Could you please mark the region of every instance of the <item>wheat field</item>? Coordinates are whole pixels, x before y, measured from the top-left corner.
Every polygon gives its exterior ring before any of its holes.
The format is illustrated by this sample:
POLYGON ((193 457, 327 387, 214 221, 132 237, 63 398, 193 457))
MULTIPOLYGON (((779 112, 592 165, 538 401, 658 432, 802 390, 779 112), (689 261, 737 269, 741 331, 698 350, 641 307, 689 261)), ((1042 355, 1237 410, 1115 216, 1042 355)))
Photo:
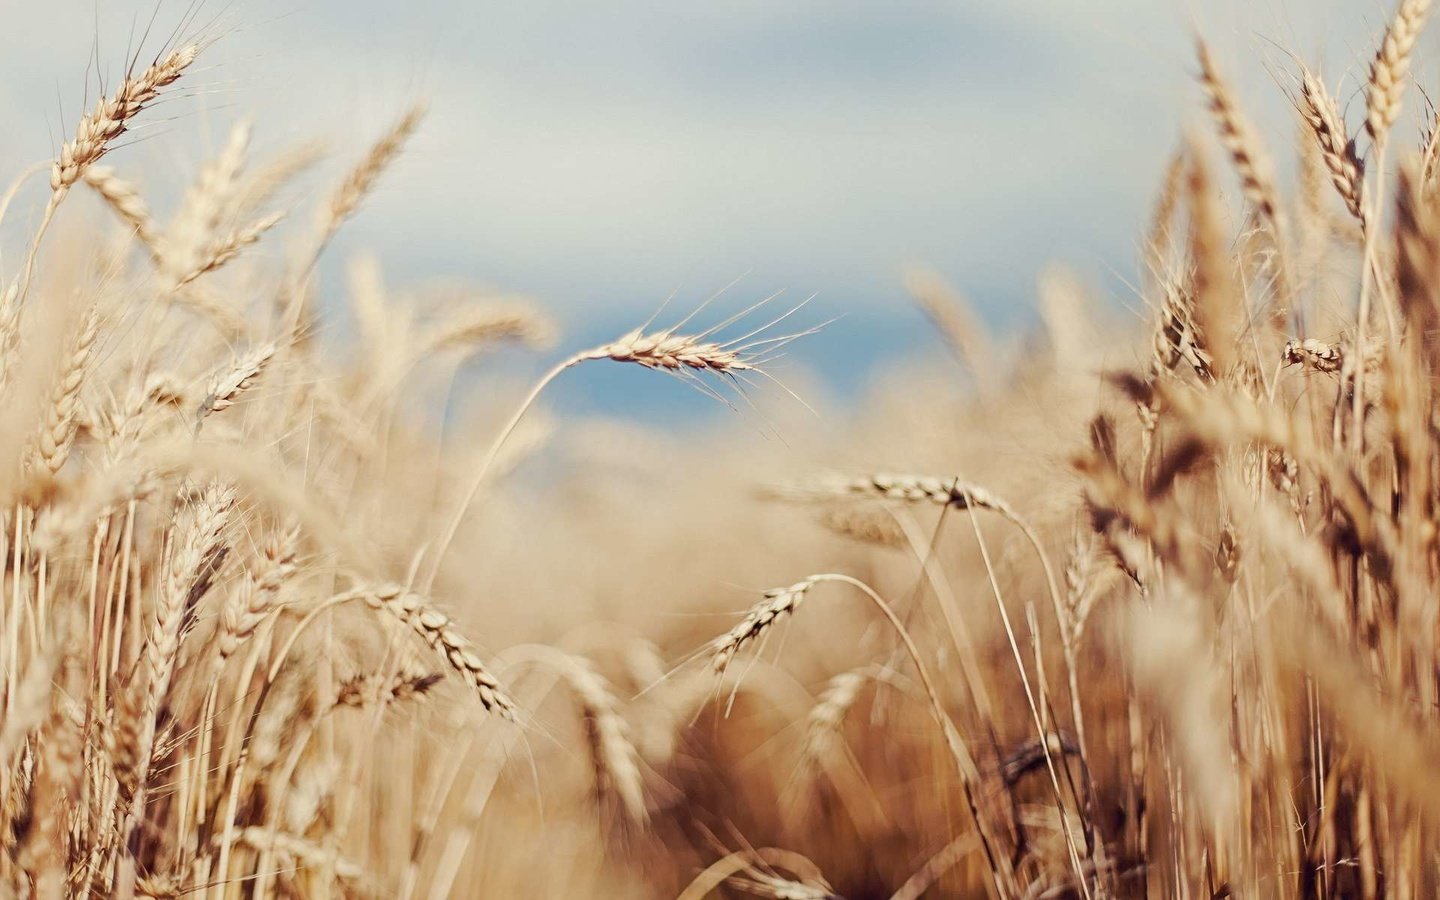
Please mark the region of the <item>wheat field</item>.
POLYGON ((918 266, 900 276, 951 355, 888 373, 859 410, 832 421, 762 399, 788 390, 769 369, 792 342, 827 340, 817 306, 721 298, 670 309, 597 347, 574 346, 541 302, 478 289, 434 295, 389 283, 373 257, 345 260, 344 308, 321 302, 322 258, 426 122, 423 102, 401 110, 370 145, 330 148, 346 173, 305 204, 286 191, 320 156, 313 146, 257 155, 245 120, 197 171, 153 170, 122 139, 197 74, 214 36, 201 33, 135 57, 45 164, 14 174, 0 213, 34 222, 22 251, 6 255, 0 330, 0 892, 18 897, 533 897, 1006 898, 1432 897, 1440 894, 1440 415, 1440 115, 1410 83, 1431 0, 1400 0, 1344 113, 1329 82, 1296 56, 1275 80, 1294 108, 1290 121, 1248 120, 1216 49, 1196 41, 1193 125, 1177 142, 1134 266, 1147 322, 1136 328, 1061 268, 1041 280, 1035 333, 994 336, 945 280, 918 266), (550 385, 616 364, 675 379, 742 411, 717 425, 650 428, 557 421, 545 404, 550 385), (554 365, 515 395, 460 375, 504 344, 554 365), (786 437, 770 454, 720 437, 759 419, 786 437), (1299 148, 1296 184, 1278 177, 1266 144, 1299 148))

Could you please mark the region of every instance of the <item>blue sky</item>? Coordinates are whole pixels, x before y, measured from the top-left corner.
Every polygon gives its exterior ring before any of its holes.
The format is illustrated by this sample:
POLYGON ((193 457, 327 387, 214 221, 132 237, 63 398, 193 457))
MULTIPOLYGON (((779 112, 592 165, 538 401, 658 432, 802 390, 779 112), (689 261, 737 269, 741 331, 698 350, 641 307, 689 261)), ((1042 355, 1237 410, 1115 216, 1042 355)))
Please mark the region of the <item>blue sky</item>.
MULTIPOLYGON (((615 335, 638 322, 672 291, 680 308, 743 276, 727 297, 736 305, 781 290, 796 300, 815 294, 812 319, 845 318, 795 350, 792 365, 814 370, 841 395, 854 391, 874 364, 937 347, 898 285, 901 264, 924 260, 962 287, 996 328, 1014 329, 1032 320, 1035 276, 1051 260, 1074 266, 1116 309, 1129 301, 1124 283, 1135 274, 1134 242, 1165 159, 1185 123, 1200 121, 1188 41, 1195 25, 1205 30, 1256 115, 1285 123, 1269 137, 1277 157, 1289 157, 1294 134, 1272 71, 1286 64, 1273 39, 1321 63, 1332 84, 1348 71, 1351 88, 1390 9, 1365 0, 1220 0, 1196 5, 1157 0, 730 0, 726 2, 417 0, 209 0, 198 18, 219 22, 200 90, 167 106, 140 143, 112 156, 112 164, 158 182, 166 165, 193 166, 240 115, 253 114, 261 149, 321 136, 336 152, 332 173, 415 97, 430 97, 432 114, 412 147, 334 248, 333 264, 364 250, 378 254, 392 282, 454 277, 536 295, 565 326, 569 344, 615 335)), ((14 112, 0 161, 10 171, 50 153, 81 107, 85 68, 98 34, 100 62, 114 79, 132 22, 156 11, 152 0, 7 0, 0 99, 14 112)), ((609 378, 568 397, 654 410, 696 405, 688 390, 616 377, 624 397, 605 399, 609 378)), ((187 6, 166 0, 156 22, 173 26, 187 6)))

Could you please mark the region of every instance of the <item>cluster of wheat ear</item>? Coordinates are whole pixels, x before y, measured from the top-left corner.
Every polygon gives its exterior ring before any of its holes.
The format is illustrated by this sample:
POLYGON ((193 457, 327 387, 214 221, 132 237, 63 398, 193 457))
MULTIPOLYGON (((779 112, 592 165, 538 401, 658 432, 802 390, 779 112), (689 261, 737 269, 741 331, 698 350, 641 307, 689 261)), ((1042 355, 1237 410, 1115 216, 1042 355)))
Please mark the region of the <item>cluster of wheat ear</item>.
POLYGON ((1440 892, 1440 414, 1440 122, 1432 109, 1418 154, 1393 158, 1429 1, 1401 0, 1365 73, 1363 125, 1351 124, 1323 78, 1297 61, 1293 102, 1304 141, 1299 194, 1291 198, 1215 49, 1199 44, 1197 89, 1216 134, 1187 138, 1167 168, 1141 258, 1149 327, 1098 359, 1083 339, 1099 316, 1076 279, 1052 273, 1041 282, 1042 339, 1002 347, 934 272, 911 271, 910 288, 966 377, 898 376, 843 423, 782 425, 794 446, 731 444, 704 430, 681 441, 575 423, 576 441, 552 440, 540 406, 548 385, 611 361, 672 376, 708 394, 752 390, 797 333, 776 333, 793 309, 732 338, 747 310, 706 330, 685 319, 564 355, 525 391, 475 390, 475 368, 501 340, 543 349, 556 331, 533 302, 480 290, 392 289, 371 257, 352 260, 342 292, 318 262, 424 129, 419 103, 326 176, 312 147, 264 157, 240 121, 162 218, 116 142, 170 92, 185 93, 207 42, 182 41, 129 70, 58 149, 35 228, 0 299, 0 895, 21 897, 520 896, 711 897, 1430 897, 1440 892), (329 177, 314 216, 290 215, 297 179, 329 177), (748 611, 718 623, 725 583, 760 585, 748 611), (505 477, 543 447, 524 479, 505 477))

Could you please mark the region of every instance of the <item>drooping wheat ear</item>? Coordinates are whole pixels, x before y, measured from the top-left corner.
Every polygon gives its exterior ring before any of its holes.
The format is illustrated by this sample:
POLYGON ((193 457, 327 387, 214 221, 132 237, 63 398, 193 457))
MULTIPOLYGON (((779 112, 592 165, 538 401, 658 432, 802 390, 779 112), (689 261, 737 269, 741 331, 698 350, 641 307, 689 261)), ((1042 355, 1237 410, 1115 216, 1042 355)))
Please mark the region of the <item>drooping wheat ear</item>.
POLYGON ((53 475, 63 467, 68 458, 75 437, 77 418, 80 404, 79 395, 86 373, 90 356, 99 331, 100 319, 97 307, 91 306, 86 313, 54 390, 46 419, 36 445, 37 462, 53 475))
POLYGON ((1389 25, 1371 66, 1367 94, 1367 110, 1366 129, 1377 145, 1384 140, 1399 114, 1404 93, 1409 81, 1409 73, 1414 47, 1431 11, 1433 0, 1400 0, 1394 17, 1389 25))
POLYGON ((1366 214, 1363 201, 1364 163, 1357 155, 1354 140, 1350 136, 1333 97, 1329 94, 1324 85, 1307 67, 1301 65, 1301 113, 1317 143, 1330 178, 1352 216, 1364 227, 1366 223, 1366 214))
POLYGON ((100 160, 110 148, 111 142, 124 134, 130 121, 166 87, 174 83, 196 59, 199 47, 192 44, 177 49, 136 76, 126 78, 112 96, 101 99, 94 110, 81 119, 73 139, 65 144, 52 169, 51 185, 53 193, 63 195, 80 178, 86 168, 100 160))
POLYGON ((724 672, 733 658, 743 647, 764 635, 780 618, 795 611, 804 600, 810 590, 818 581, 814 576, 785 587, 765 591, 762 600, 753 607, 743 620, 726 633, 713 641, 710 648, 712 668, 718 672, 724 672))
POLYGON ((604 360, 631 363, 688 379, 714 396, 720 396, 698 378, 706 373, 739 382, 750 371, 764 375, 764 364, 789 343, 818 331, 823 325, 794 333, 772 336, 765 333, 804 306, 803 303, 739 337, 723 342, 711 340, 711 336, 767 303, 771 297, 697 335, 676 334, 695 313, 675 325, 656 331, 646 331, 648 325, 635 329, 614 342, 580 352, 556 364, 535 383, 495 437, 434 547, 429 570, 420 583, 428 590, 438 576, 443 560, 505 443, 546 387, 564 372, 587 361, 604 360))
POLYGON ((267 615, 275 609, 282 589, 296 569, 297 548, 299 535, 298 529, 293 529, 273 536, 264 545, 259 563, 252 569, 247 571, 242 587, 228 598, 221 612, 221 625, 218 637, 217 669, 223 666, 243 642, 249 639, 267 615))
POLYGON ((364 599, 373 607, 384 611, 409 627, 419 636, 468 684, 474 689, 485 709, 497 712, 508 720, 515 717, 515 704, 486 667, 467 640, 454 627, 451 619, 431 606, 427 599, 398 585, 381 585, 363 590, 364 599))
POLYGON ((638 752, 630 736, 628 724, 620 713, 617 700, 609 682, 587 658, 557 650, 552 659, 580 706, 584 718, 594 774, 596 795, 600 798, 614 798, 631 821, 642 825, 648 818, 638 752))
POLYGON ((235 230, 217 240, 196 257, 194 267, 183 273, 175 280, 173 287, 178 288, 190 283, 204 274, 217 270, 236 257, 244 249, 257 243, 266 233, 283 219, 283 214, 274 212, 248 225, 235 230))
POLYGON ((991 365, 990 349, 993 345, 993 340, 962 295, 949 284, 937 271, 921 267, 910 267, 904 273, 905 288, 922 311, 929 319, 961 364, 977 379, 986 377, 991 365))
POLYGON ((874 665, 867 665, 836 674, 830 679, 807 717, 803 753, 806 764, 814 763, 835 747, 846 717, 868 684, 886 679, 892 675, 888 669, 874 665))
POLYGON ((402 702, 423 697, 445 677, 437 672, 432 672, 412 662, 393 673, 360 673, 344 680, 336 694, 334 705, 361 708, 402 702))
POLYGON ((85 168, 83 179, 110 207, 119 218, 132 229, 136 237, 152 255, 156 255, 159 239, 154 221, 148 208, 134 186, 122 179, 108 166, 93 165, 85 168))
POLYGON ((696 336, 676 334, 668 330, 646 333, 638 329, 628 333, 615 342, 597 348, 586 353, 586 359, 608 359, 619 362, 635 363, 652 369, 673 371, 687 369, 720 374, 750 370, 756 367, 742 351, 721 343, 704 340, 696 336))
POLYGON ((326 241, 355 211, 364 198, 370 193, 379 177, 398 155, 425 115, 426 105, 418 102, 408 110, 371 148, 365 157, 351 170, 331 197, 325 211, 322 242, 326 241))
POLYGON ((212 379, 206 396, 197 409, 196 414, 197 425, 210 415, 231 407, 240 394, 253 387, 276 352, 276 345, 272 342, 266 342, 257 346, 241 358, 231 367, 216 374, 212 379))
POLYGON ((924 657, 891 605, 868 585, 850 576, 837 573, 826 573, 811 576, 788 587, 770 591, 733 630, 711 642, 709 646, 713 668, 722 675, 737 651, 765 634, 778 618, 796 610, 811 589, 820 582, 846 584, 861 592, 885 618, 901 642, 914 666, 930 705, 931 714, 942 733, 965 790, 966 799, 988 862, 995 877, 1008 883, 1012 876, 996 852, 996 845, 977 804, 975 790, 979 770, 945 709, 924 657))
POLYGON ((1244 196, 1267 226, 1275 229, 1280 216, 1279 201, 1267 160, 1259 146, 1258 140, 1238 107, 1231 90, 1216 68, 1207 44, 1202 40, 1197 40, 1197 55, 1201 69, 1201 84, 1209 99, 1210 108, 1216 122, 1221 140, 1240 178, 1244 196))

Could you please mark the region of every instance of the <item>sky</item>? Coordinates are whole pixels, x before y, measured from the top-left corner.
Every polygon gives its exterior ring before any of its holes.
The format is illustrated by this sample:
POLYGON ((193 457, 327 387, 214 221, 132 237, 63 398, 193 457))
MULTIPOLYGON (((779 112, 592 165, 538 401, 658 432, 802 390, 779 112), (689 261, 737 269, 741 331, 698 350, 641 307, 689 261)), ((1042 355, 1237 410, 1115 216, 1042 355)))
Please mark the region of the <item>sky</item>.
MULTIPOLYGON (((722 2, 417 0, 207 0, 192 17, 217 38, 189 92, 166 105, 110 163, 143 183, 161 183, 168 166, 190 171, 239 116, 254 116, 257 148, 277 150, 316 137, 328 142, 335 176, 414 99, 428 97, 431 112, 421 132, 332 250, 324 275, 327 292, 341 292, 340 267, 354 254, 374 253, 394 284, 456 279, 536 296, 563 326, 566 347, 619 336, 673 294, 672 309, 685 310, 734 282, 714 307, 719 315, 783 290, 782 301, 815 298, 798 319, 803 325, 842 316, 783 361, 831 395, 854 396, 878 366, 939 348, 903 292, 898 273, 907 262, 928 263, 962 289, 994 328, 1012 332, 1033 322, 1035 279, 1048 262, 1072 266, 1108 307, 1135 308, 1136 242, 1166 159, 1186 125, 1204 125, 1189 41, 1197 28, 1208 37, 1254 118, 1284 124, 1266 136, 1279 159, 1292 156, 1294 129, 1285 112, 1286 47, 1319 64, 1356 121, 1353 89, 1390 9, 1374 0, 869 0, 726 0, 722 2)), ((0 33, 0 102, 11 111, 0 166, 10 172, 51 155, 95 90, 95 58, 112 85, 135 31, 154 15, 151 45, 190 14, 189 0, 0 0, 6 26, 0 33)), ((561 403, 591 403, 643 416, 697 405, 685 388, 615 373, 585 380, 561 393, 561 403)))

